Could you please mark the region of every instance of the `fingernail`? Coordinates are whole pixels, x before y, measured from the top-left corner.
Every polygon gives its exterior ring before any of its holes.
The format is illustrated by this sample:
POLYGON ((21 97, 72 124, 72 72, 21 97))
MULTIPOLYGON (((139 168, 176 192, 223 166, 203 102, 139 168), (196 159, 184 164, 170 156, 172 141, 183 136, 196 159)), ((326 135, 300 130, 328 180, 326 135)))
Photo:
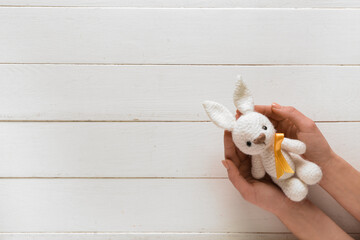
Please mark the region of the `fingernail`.
POLYGON ((227 162, 224 160, 222 160, 222 163, 227 170, 229 170, 229 166, 227 162))
POLYGON ((272 108, 278 109, 282 108, 280 107, 282 106, 276 103, 272 103, 272 108))

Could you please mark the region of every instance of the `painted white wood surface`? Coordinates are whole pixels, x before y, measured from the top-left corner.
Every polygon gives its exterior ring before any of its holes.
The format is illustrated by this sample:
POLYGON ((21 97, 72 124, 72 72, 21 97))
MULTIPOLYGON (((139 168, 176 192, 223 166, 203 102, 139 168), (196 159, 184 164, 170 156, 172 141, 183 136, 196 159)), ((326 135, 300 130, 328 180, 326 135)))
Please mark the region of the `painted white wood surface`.
POLYGON ((215 100, 225 105, 230 109, 235 110, 232 99, 232 93, 237 74, 242 74, 253 92, 256 104, 270 104, 274 102, 295 106, 314 120, 323 121, 360 121, 360 103, 359 86, 360 66, 354 66, 124 66, 112 65, 108 66, 88 65, 41 65, 5 64, 0 66, 0 120, 124 120, 129 121, 138 120, 205 121, 209 120, 200 103, 205 100, 215 100))
MULTIPOLYGON (((296 240, 296 237, 289 233, 185 233, 181 232, 161 233, 101 233, 95 232, 97 233, 0 233, 0 239, 19 240, 19 239, 34 240, 65 240, 63 239, 72 240, 104 240, 102 239, 111 240, 126 240, 130 239, 135 240, 142 240, 146 239, 151 240, 191 240, 195 239, 202 240, 254 240, 296 240)), ((356 240, 360 239, 360 234, 349 234, 356 240)))
MULTIPOLYGON (((291 233, 190 233, 178 232, 156 233, 135 233, 137 232, 129 233, 101 233, 95 232, 97 233, 0 233, 0 239, 15 240, 19 240, 23 239, 30 240, 65 240, 63 239, 72 240, 130 240, 168 240, 192 240, 196 239, 201 240, 220 240, 218 239, 227 240, 277 240, 281 239, 286 240, 297 240, 291 233)), ((359 235, 352 235, 358 240, 359 235)))
POLYGON ((177 7, 194 8, 198 7, 209 8, 264 8, 320 8, 360 7, 359 1, 355 0, 315 0, 298 0, 294 1, 278 0, 236 0, 238 1, 230 0, 156 0, 0 0, 0 5, 5 6, 100 6, 133 7, 163 7, 172 8, 177 7))
POLYGON ((27 8, 1 7, 0 12, 0 63, 88 63, 151 64, 360 64, 360 29, 356 23, 360 22, 360 9, 333 9, 329 10, 319 9, 193 9, 89 8, 27 8))
MULTIPOLYGON (((220 161, 224 159, 223 152, 223 131, 211 123, 197 122, 150 123, 152 122, 112 123, 28 123, 15 122, 13 123, 0 123, 0 160, 0 177, 178 177, 194 178, 201 177, 223 177, 227 176, 220 161)), ((360 134, 360 123, 319 123, 318 125, 336 152, 360 171, 360 156, 357 139, 360 134)))
MULTIPOLYGON (((1 190, 0 195, 0 231, 5 232, 95 232, 191 232, 288 232, 283 224, 273 215, 245 201, 227 179, 0 179, 1 190)), ((310 199, 317 204, 342 227, 349 232, 355 232, 359 230, 360 224, 321 189, 316 186, 311 188, 311 194, 310 199)))
MULTIPOLYGON (((223 157, 222 142, 222 131, 208 121, 199 103, 206 99, 218 101, 233 109, 231 97, 235 75, 242 73, 253 91, 257 104, 268 104, 274 101, 295 106, 315 120, 334 149, 356 168, 360 169, 357 137, 360 133, 359 77, 360 69, 360 29, 356 23, 360 21, 360 2, 352 0, 342 1, 224 0, 174 0, 170 1, 158 0, 73 0, 0 0, 0 122, 0 233, 0 239, 247 239, 295 239, 274 216, 245 202, 228 181, 220 161, 223 157)), ((360 224, 316 185, 311 188, 310 198, 348 232, 359 233, 360 224)))

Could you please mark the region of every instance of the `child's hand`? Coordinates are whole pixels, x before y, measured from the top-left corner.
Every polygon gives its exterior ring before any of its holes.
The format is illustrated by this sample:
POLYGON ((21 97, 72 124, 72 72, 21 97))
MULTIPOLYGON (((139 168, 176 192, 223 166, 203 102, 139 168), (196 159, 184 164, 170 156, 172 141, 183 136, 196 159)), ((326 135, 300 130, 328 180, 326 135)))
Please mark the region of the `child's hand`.
MULTIPOLYGON (((229 179, 246 200, 267 210, 276 214, 281 208, 286 207, 289 201, 283 193, 271 180, 267 174, 264 179, 257 180, 252 177, 251 172, 251 157, 244 154, 237 148, 233 142, 231 132, 225 131, 224 137, 225 155, 226 160, 222 162, 228 170, 229 179)), ((255 110, 260 113, 266 115, 273 124, 277 131, 284 133, 287 138, 298 139, 306 144, 307 148, 303 157, 318 164, 321 166, 327 163, 333 153, 328 143, 314 122, 292 107, 282 107, 277 104, 270 106, 255 105, 255 110)), ((242 114, 237 110, 236 118, 238 119, 242 114)))
POLYGON ((232 139, 231 132, 225 131, 224 136, 224 141, 225 159, 222 164, 227 168, 229 179, 238 191, 240 192, 244 199, 262 208, 275 214, 278 214, 285 206, 289 201, 281 190, 274 184, 272 182, 267 174, 263 179, 257 180, 252 177, 251 172, 251 161, 250 157, 242 153, 235 145, 232 139))
MULTIPOLYGON (((300 202, 293 202, 286 197, 283 193, 270 179, 267 174, 263 179, 257 180, 252 177, 250 156, 243 154, 234 144, 230 132, 225 131, 224 137, 225 155, 224 165, 227 169, 229 178, 232 183, 241 194, 244 199, 260 207, 273 213, 300 239, 352 239, 346 233, 318 208, 307 199, 300 202)), ((325 178, 322 182, 321 186, 328 192, 346 209, 358 219, 360 218, 358 209, 360 205, 357 197, 360 190, 358 184, 351 184, 360 180, 360 174, 345 161, 337 156, 332 150, 324 137, 314 122, 292 107, 282 107, 274 103, 272 106, 255 106, 256 111, 265 115, 269 118, 278 132, 284 133, 286 137, 300 140, 305 143, 307 147, 304 157, 309 160, 314 162, 324 169, 327 165, 336 164, 336 169, 330 167, 326 173, 329 177, 325 178)), ((237 118, 241 115, 238 111, 237 118)))
POLYGON ((255 108, 256 111, 265 115, 269 118, 278 132, 284 133, 286 138, 298 139, 306 144, 306 151, 304 155, 303 154, 304 158, 313 162, 324 168, 335 155, 325 138, 320 131, 314 122, 293 107, 285 106, 281 106, 275 103, 270 106, 263 106, 257 105, 255 108))

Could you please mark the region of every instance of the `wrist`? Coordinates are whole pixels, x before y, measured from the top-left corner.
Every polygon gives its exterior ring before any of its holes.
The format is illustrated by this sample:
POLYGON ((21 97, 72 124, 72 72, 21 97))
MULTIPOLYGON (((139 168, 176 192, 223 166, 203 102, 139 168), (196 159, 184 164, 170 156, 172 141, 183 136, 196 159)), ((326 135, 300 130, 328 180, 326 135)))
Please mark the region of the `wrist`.
POLYGON ((340 161, 341 163, 341 158, 332 150, 331 149, 327 157, 327 160, 322 163, 323 164, 318 164, 321 168, 323 173, 329 172, 329 171, 333 170, 334 166, 335 165, 339 164, 340 161))
POLYGON ((295 216, 299 217, 299 214, 309 207, 311 207, 312 203, 307 199, 304 199, 304 200, 300 202, 296 202, 292 201, 286 197, 285 197, 283 202, 279 206, 274 213, 280 220, 283 220, 288 219, 295 216))
POLYGON ((332 182, 341 172, 346 172, 346 169, 347 165, 345 161, 333 151, 332 150, 329 158, 327 162, 319 166, 322 168, 323 176, 320 182, 319 183, 321 186, 326 183, 328 182, 332 182))
POLYGON ((307 199, 300 202, 293 202, 290 200, 283 205, 276 214, 276 215, 280 220, 297 238, 302 239, 311 239, 315 240, 319 239, 351 239, 343 230, 324 213, 307 199))

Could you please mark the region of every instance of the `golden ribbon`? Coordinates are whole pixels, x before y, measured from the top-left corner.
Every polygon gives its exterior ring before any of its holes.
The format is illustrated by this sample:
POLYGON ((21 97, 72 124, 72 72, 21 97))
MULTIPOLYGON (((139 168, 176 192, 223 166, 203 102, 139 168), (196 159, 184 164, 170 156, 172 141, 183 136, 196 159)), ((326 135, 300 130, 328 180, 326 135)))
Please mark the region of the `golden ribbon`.
POLYGON ((284 134, 282 133, 277 133, 275 134, 274 143, 274 151, 275 159, 276 171, 277 179, 279 179, 284 173, 285 172, 290 173, 294 173, 294 172, 287 162, 283 155, 281 151, 281 144, 284 138, 284 134))

